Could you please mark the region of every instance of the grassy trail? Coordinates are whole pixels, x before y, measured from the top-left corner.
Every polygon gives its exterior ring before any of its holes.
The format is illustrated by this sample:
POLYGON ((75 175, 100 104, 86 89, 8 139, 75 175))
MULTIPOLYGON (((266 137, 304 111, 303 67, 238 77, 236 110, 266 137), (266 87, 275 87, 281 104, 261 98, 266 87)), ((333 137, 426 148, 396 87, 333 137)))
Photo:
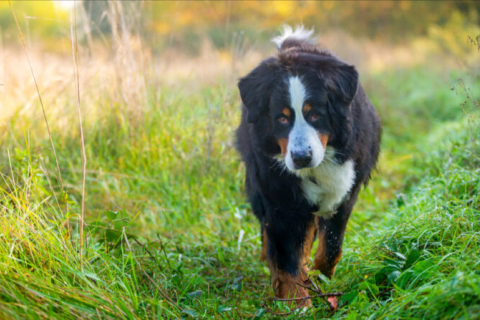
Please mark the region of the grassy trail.
MULTIPOLYGON (((233 132, 239 120, 238 95, 232 84, 191 88, 188 83, 150 91, 141 115, 132 115, 115 102, 99 97, 86 112, 84 128, 88 161, 87 188, 87 241, 82 269, 79 257, 78 217, 81 191, 80 152, 77 129, 67 124, 76 123, 74 115, 57 113, 52 116, 53 134, 68 198, 59 188, 45 130, 36 113, 13 117, 6 133, 1 136, 0 235, 0 318, 33 319, 115 318, 144 319, 189 317, 211 319, 275 318, 262 307, 264 299, 272 296, 267 266, 259 261, 260 245, 259 228, 243 196, 243 168, 233 147, 233 132), (70 211, 65 214, 66 202, 70 211)), ((387 319, 480 319, 480 266, 478 262, 480 235, 479 162, 478 127, 468 123, 459 107, 463 98, 447 89, 456 75, 412 69, 366 76, 362 81, 383 119, 384 133, 380 166, 372 184, 364 191, 348 226, 344 253, 334 280, 321 282, 323 291, 344 291, 340 310, 333 315, 321 300, 313 301, 316 308, 290 318, 387 319)), ((76 105, 66 103, 67 112, 76 105)))

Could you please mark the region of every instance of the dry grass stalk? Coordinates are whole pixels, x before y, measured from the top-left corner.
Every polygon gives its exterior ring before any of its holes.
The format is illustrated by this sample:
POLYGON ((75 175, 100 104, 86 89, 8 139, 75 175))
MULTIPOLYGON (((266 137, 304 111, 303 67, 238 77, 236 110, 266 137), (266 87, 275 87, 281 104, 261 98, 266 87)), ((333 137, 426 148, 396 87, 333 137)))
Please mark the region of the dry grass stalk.
MULTIPOLYGON (((58 175, 59 180, 61 189, 63 194, 65 194, 60 168, 56 151, 52 137, 50 129, 43 102, 38 85, 29 54, 26 45, 24 37, 20 27, 15 13, 13 9, 13 6, 10 0, 9 1, 9 5, 21 38, 22 43, 29 65, 32 76, 35 84, 36 90, 42 110, 48 133, 49 138, 54 155, 56 163, 58 175)), ((66 212, 68 212, 68 204, 69 203, 65 202, 66 212)))
POLYGON ((84 138, 83 131, 81 110, 80 103, 80 88, 79 83, 78 60, 78 45, 77 32, 76 9, 76 5, 73 8, 73 23, 71 23, 72 45, 72 51, 75 75, 75 79, 77 100, 77 106, 79 125, 80 139, 81 145, 82 167, 82 200, 80 222, 80 262, 82 270, 83 268, 83 254, 84 232, 85 203, 85 194, 86 190, 85 186, 86 170, 87 159, 86 156, 84 138))
POLYGON ((146 103, 146 90, 145 71, 143 66, 145 58, 141 34, 141 12, 142 2, 121 2, 109 1, 109 10, 107 15, 112 31, 113 47, 115 54, 115 58, 116 70, 121 70, 115 79, 117 83, 116 87, 125 105, 128 113, 132 115, 134 120, 139 121, 143 118, 143 107, 146 103), (127 9, 129 14, 124 13, 127 9))

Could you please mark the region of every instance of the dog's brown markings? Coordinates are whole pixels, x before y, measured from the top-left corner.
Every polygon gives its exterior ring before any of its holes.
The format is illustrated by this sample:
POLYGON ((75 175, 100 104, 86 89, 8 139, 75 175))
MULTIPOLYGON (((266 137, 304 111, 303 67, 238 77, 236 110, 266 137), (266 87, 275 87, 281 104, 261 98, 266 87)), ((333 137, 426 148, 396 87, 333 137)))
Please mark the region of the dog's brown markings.
POLYGON ((326 148, 328 142, 329 136, 330 135, 326 134, 319 133, 318 135, 324 149, 326 148))
POLYGON ((288 138, 282 138, 277 140, 279 147, 280 145, 282 155, 285 157, 287 150, 288 142, 288 138))
MULTIPOLYGON (((276 298, 281 299, 297 298, 301 298, 309 296, 308 289, 303 286, 309 286, 310 282, 307 276, 306 269, 302 267, 299 271, 297 275, 293 276, 287 272, 280 270, 271 263, 269 263, 271 272, 272 284, 273 290, 274 288, 276 298), (296 283, 300 283, 302 286, 300 286, 296 283)), ((297 300, 297 304, 301 305, 303 307, 309 307, 312 305, 310 299, 304 300, 306 301, 297 300)))
POLYGON ((305 104, 303 108, 303 113, 306 114, 311 110, 312 110, 312 106, 309 104, 305 104))
POLYGON ((340 260, 342 254, 341 252, 335 257, 334 261, 329 261, 327 254, 327 242, 325 236, 325 230, 318 229, 318 245, 314 260, 314 265, 313 269, 319 270, 326 276, 330 278, 334 276, 336 266, 340 260))
POLYGON ((312 223, 307 227, 307 231, 303 245, 303 252, 301 265, 304 266, 309 262, 310 254, 314 240, 315 240, 316 230, 315 224, 312 220, 312 223))
POLYGON ((264 227, 262 234, 262 248, 261 253, 260 260, 263 261, 266 259, 267 255, 267 235, 266 230, 264 227))
MULTIPOLYGON (((288 139, 289 138, 282 138, 277 140, 279 147, 280 145, 282 155, 285 156, 287 151, 288 139)), ((291 116, 291 110, 288 108, 286 107, 282 109, 282 113, 288 118, 292 117, 291 116)))
POLYGON ((341 250, 340 252, 336 257, 333 263, 332 276, 333 276, 336 270, 337 265, 341 258, 342 254, 341 250))
MULTIPOLYGON (((269 259, 269 267, 271 271, 272 286, 275 291, 276 298, 280 299, 301 298, 309 296, 308 288, 303 287, 311 285, 307 275, 308 270, 306 266, 309 261, 310 253, 315 238, 316 230, 315 223, 313 222, 308 226, 302 250, 302 257, 300 260, 298 268, 299 270, 297 275, 292 275, 289 273, 278 269, 276 265, 271 261, 269 259)), ((305 300, 296 300, 297 306, 308 307, 312 306, 310 298, 305 300)), ((263 241, 264 247, 267 242, 267 235, 264 229, 264 239, 263 241)), ((262 249, 262 255, 263 253, 263 247, 262 249)))
MULTIPOLYGON (((319 240, 318 246, 314 261, 314 269, 320 270, 323 274, 330 278, 334 275, 337 264, 341 257, 341 252, 335 257, 334 261, 329 261, 327 254, 327 246, 325 234, 325 229, 321 228, 317 230, 318 218, 308 226, 302 249, 302 256, 300 260, 298 268, 299 270, 297 275, 293 275, 278 268, 274 262, 268 259, 268 263, 271 273, 272 286, 275 292, 276 298, 281 299, 301 298, 310 296, 307 287, 311 284, 307 274, 308 269, 306 264, 309 262, 310 252, 316 235, 318 234, 319 240)), ((262 256, 263 260, 267 254, 267 234, 265 228, 263 231, 262 256)), ((305 307, 312 307, 311 299, 297 299, 296 302, 298 306, 305 307)), ((334 303, 333 308, 337 307, 334 303)), ((329 299, 331 306, 333 304, 329 299)))

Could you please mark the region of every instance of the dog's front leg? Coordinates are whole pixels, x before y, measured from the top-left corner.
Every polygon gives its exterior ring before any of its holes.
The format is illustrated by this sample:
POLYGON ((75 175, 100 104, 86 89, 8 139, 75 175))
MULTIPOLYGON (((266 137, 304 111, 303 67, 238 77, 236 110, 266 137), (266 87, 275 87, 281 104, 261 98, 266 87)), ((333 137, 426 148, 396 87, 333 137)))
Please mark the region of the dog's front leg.
POLYGON ((265 225, 265 232, 264 237, 267 244, 267 255, 268 263, 271 273, 272 284, 276 297, 280 299, 290 299, 295 298, 298 305, 305 306, 310 306, 312 302, 308 299, 303 300, 298 298, 303 298, 309 295, 307 287, 309 283, 306 266, 315 234, 315 225, 313 221, 291 224, 277 221, 265 225))

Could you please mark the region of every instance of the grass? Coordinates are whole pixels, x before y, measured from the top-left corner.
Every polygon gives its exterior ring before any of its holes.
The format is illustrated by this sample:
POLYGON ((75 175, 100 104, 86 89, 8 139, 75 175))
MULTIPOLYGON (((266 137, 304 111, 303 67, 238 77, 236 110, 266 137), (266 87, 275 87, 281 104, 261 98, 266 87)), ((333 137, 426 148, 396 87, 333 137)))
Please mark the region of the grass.
MULTIPOLYGON (((19 101, 0 138, 1 189, 0 194, 0 318, 26 319, 124 318, 133 319, 168 318, 216 318, 220 319, 275 318, 262 305, 272 294, 267 266, 259 261, 260 249, 259 226, 250 211, 243 192, 244 169, 233 147, 233 132, 239 121, 239 99, 234 82, 220 78, 212 84, 193 79, 159 86, 147 81, 145 95, 122 97, 114 84, 105 88, 105 82, 81 69, 80 76, 91 76, 81 86, 86 151, 88 162, 86 181, 86 242, 83 265, 80 260, 78 222, 81 203, 81 157, 77 125, 75 93, 67 91, 57 95, 55 89, 43 91, 66 193, 62 193, 41 115, 36 108, 24 113, 19 101), (136 101, 137 105, 126 105, 127 101, 136 101)), ((480 224, 478 124, 469 123, 460 106, 464 97, 448 89, 460 75, 475 89, 480 89, 473 76, 417 67, 363 75, 362 82, 383 119, 384 133, 380 166, 372 184, 363 193, 349 224, 344 251, 335 279, 321 282, 322 290, 343 291, 340 310, 333 314, 320 299, 314 301, 315 308, 289 318, 388 319, 480 319, 480 273, 479 256, 480 224)), ((473 112, 473 106, 465 105, 466 111, 473 112)))

